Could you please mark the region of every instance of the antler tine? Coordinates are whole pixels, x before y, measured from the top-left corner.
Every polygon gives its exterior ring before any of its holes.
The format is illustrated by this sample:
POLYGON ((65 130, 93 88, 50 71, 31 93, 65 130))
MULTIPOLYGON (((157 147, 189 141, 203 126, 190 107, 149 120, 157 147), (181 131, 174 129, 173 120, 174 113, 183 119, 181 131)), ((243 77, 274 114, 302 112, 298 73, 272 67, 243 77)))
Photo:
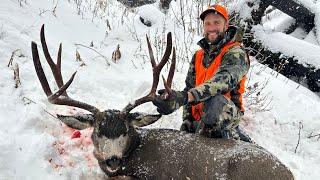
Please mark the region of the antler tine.
POLYGON ((172 36, 170 31, 167 35, 167 44, 166 48, 165 53, 162 58, 159 64, 157 66, 154 60, 153 52, 151 46, 148 36, 147 36, 146 40, 147 39, 148 48, 152 66, 153 68, 153 82, 151 90, 149 94, 139 99, 135 100, 136 101, 132 104, 130 103, 122 110, 124 113, 128 113, 129 112, 136 107, 144 103, 154 100, 156 94, 156 90, 158 85, 160 73, 162 69, 169 59, 170 55, 171 55, 172 45, 172 36))
POLYGON ((167 79, 167 83, 169 88, 171 88, 172 84, 172 82, 174 74, 176 63, 176 54, 175 47, 173 47, 172 60, 169 72, 167 79))
MULTIPOLYGON (((60 43, 58 52, 57 61, 57 66, 56 64, 57 68, 58 69, 60 70, 60 76, 61 74, 61 59, 62 47, 62 43, 60 43)), ((61 77, 61 81, 63 85, 63 80, 61 77)))
POLYGON ((169 98, 172 94, 172 88, 171 90, 173 75, 174 77, 174 73, 176 62, 176 56, 175 47, 173 47, 172 61, 168 75, 167 80, 167 82, 164 77, 163 75, 162 77, 163 81, 165 89, 166 89, 165 93, 163 95, 165 99, 169 98))
POLYGON ((43 70, 39 57, 38 48, 37 50, 37 45, 36 43, 32 41, 31 45, 32 49, 32 53, 34 66, 39 80, 41 84, 43 90, 47 96, 47 97, 53 94, 52 93, 52 92, 49 85, 46 77, 43 71, 43 70))
MULTIPOLYGON (((61 72, 61 58, 62 44, 60 44, 58 54, 57 61, 57 65, 54 63, 52 59, 48 50, 48 48, 46 42, 44 31, 44 23, 41 28, 40 37, 43 50, 45 57, 51 69, 54 76, 56 82, 59 88, 60 88, 64 85, 61 72)), ((68 96, 66 92, 63 93, 65 94, 63 95, 68 96)))
POLYGON ((172 36, 170 31, 167 35, 167 44, 166 48, 165 53, 162 58, 160 62, 157 66, 153 68, 153 83, 150 94, 153 94, 151 95, 155 96, 157 87, 158 85, 160 73, 165 64, 167 63, 171 54, 172 46, 172 36))
POLYGON ((153 52, 152 47, 149 40, 148 36, 146 35, 147 44, 148 46, 148 50, 151 62, 152 66, 152 68, 155 68, 156 66, 156 62, 155 61, 153 52))
MULTIPOLYGON (((67 96, 66 95, 66 90, 71 84, 75 76, 76 72, 73 74, 66 84, 60 84, 59 89, 56 93, 53 94, 51 90, 41 64, 37 47, 37 43, 33 42, 31 44, 33 60, 35 69, 39 80, 41 84, 42 88, 46 94, 50 103, 55 104, 62 105, 66 105, 76 107, 87 110, 92 113, 95 114, 99 112, 99 110, 95 107, 86 103, 81 102, 73 99, 67 96), (62 95, 64 97, 59 97, 62 95)), ((54 64, 50 56, 46 56, 46 58, 48 62, 48 64, 53 63, 53 64, 55 68, 51 68, 54 75, 57 75, 54 73, 59 72, 60 76, 59 78, 62 80, 61 71, 60 72, 61 66, 61 44, 60 44, 57 63, 57 66, 54 64)), ((43 30, 43 26, 42 25, 41 34, 41 40, 43 40, 42 46, 44 47, 45 46, 44 50, 43 48, 44 53, 48 55, 48 50, 45 42, 43 30)), ((56 80, 57 84, 58 84, 57 78, 56 80)), ((60 81, 58 82, 62 83, 64 82, 60 81)))
POLYGON ((165 93, 161 95, 165 98, 163 99, 167 99, 169 96, 167 96, 172 94, 171 86, 170 88, 169 85, 165 79, 163 75, 162 77, 165 89, 165 93))
POLYGON ((54 105, 55 103, 58 99, 66 90, 71 84, 76 74, 76 72, 74 72, 68 82, 61 87, 57 92, 53 94, 48 97, 49 102, 53 103, 54 105))

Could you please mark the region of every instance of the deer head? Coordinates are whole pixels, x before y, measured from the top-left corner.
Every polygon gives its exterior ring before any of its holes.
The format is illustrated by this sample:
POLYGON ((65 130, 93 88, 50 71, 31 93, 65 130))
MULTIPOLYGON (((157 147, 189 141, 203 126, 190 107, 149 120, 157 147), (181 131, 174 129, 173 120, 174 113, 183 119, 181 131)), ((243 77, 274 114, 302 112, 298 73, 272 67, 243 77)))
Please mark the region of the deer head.
MULTIPOLYGON (((32 42, 31 44, 33 60, 35 69, 43 90, 47 96, 50 103, 60 105, 65 105, 80 108, 92 112, 89 114, 70 116, 57 115, 59 119, 69 127, 81 130, 86 128, 93 127, 92 137, 94 148, 94 154, 103 170, 108 174, 116 174, 124 160, 134 148, 138 145, 139 139, 135 130, 135 127, 139 127, 150 124, 158 120, 162 115, 145 115, 141 113, 130 113, 131 110, 140 105, 154 100, 161 70, 167 62, 170 56, 172 48, 172 40, 171 33, 167 33, 167 44, 165 52, 159 64, 156 64, 150 42, 148 37, 146 37, 152 66, 153 68, 153 82, 151 90, 149 94, 134 101, 133 105, 129 103, 123 110, 112 110, 110 109, 102 111, 95 107, 86 103, 75 100, 69 97, 66 91, 71 84, 76 74, 76 71, 64 85, 61 73, 61 56, 62 46, 60 43, 56 65, 53 61, 49 53, 46 42, 44 32, 44 24, 41 29, 40 37, 43 51, 46 59, 51 69, 57 85, 60 89, 56 92, 52 93, 51 89, 49 85, 41 64, 36 43, 32 42)), ((165 86, 169 95, 171 91, 170 89, 174 72, 175 64, 175 48, 173 48, 173 53, 172 62, 167 80, 166 82, 163 77, 165 86)))

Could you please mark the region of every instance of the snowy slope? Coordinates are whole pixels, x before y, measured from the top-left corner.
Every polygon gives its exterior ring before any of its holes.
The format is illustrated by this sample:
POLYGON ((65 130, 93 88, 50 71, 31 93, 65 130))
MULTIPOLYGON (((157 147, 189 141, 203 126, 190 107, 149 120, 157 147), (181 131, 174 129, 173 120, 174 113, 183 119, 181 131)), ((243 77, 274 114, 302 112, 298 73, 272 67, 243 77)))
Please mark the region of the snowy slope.
MULTIPOLYGON (((51 56, 56 59, 59 43, 63 42, 62 63, 62 72, 65 82, 75 70, 77 73, 76 78, 68 90, 69 95, 73 98, 96 106, 101 109, 122 109, 129 102, 147 93, 151 85, 152 76, 145 39, 145 34, 149 34, 153 43, 157 42, 159 52, 163 49, 162 45, 166 32, 172 31, 175 44, 178 48, 178 66, 174 81, 174 88, 182 90, 189 59, 183 55, 191 56, 192 50, 198 48, 195 44, 200 37, 189 33, 184 34, 181 25, 177 24, 173 11, 169 11, 167 16, 157 9, 157 4, 148 5, 135 9, 127 9, 115 1, 105 1, 74 3, 80 1, 68 1, 64 0, 54 1, 44 0, 20 1, 6 0, 2 0, 0 7, 0 107, 0 179, 97 179, 102 178, 103 174, 92 154, 93 147, 90 138, 91 129, 83 130, 80 138, 71 139, 73 130, 60 123, 53 115, 57 113, 71 114, 81 111, 69 107, 55 106, 48 103, 36 76, 33 65, 30 45, 31 41, 37 41, 41 59, 51 87, 55 87, 51 72, 45 61, 41 48, 39 34, 41 25, 45 24, 46 37, 51 56), (21 87, 14 88, 13 71, 7 65, 13 51, 19 49, 13 58, 13 63, 17 63, 20 69, 21 87), (111 54, 119 43, 122 56, 120 62, 114 64, 111 60, 111 54), (145 26, 139 21, 138 14, 149 18, 154 24, 151 29, 145 26), (190 52, 182 53, 181 38, 191 44, 190 52), (81 66, 81 62, 76 62, 76 49, 87 66, 81 66), (78 44, 89 46, 92 41, 94 46, 94 51, 78 44), (111 28, 109 30, 107 20, 111 28)), ((253 61, 248 86, 252 86, 258 82, 257 89, 267 84, 257 96, 258 90, 246 98, 247 109, 242 126, 253 138, 260 145, 272 152, 292 170, 297 179, 319 179, 320 157, 319 153, 320 148, 318 136, 308 138, 309 134, 315 135, 320 133, 320 98, 307 89, 293 82, 265 67, 253 61), (298 138, 299 128, 302 124, 299 145, 295 154, 298 138), (265 103, 261 97, 267 97, 265 103)), ((159 120, 150 128, 173 128, 178 129, 181 123, 181 109, 176 112, 159 120)), ((137 111, 156 113, 155 108, 148 103, 136 109, 137 111)), ((178 9, 179 1, 170 3, 173 9, 178 9)), ((304 51, 308 51, 309 47, 300 46, 304 51)), ((295 50, 293 45, 288 51, 295 50)), ((317 53, 309 56, 317 57, 317 53)))

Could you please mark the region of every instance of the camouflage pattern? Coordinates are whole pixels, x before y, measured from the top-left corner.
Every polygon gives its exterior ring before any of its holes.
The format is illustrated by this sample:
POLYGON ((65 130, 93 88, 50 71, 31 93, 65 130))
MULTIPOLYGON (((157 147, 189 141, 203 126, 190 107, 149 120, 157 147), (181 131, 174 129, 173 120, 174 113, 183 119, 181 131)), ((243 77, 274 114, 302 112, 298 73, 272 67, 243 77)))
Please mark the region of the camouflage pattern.
MULTIPOLYGON (((195 86, 195 54, 190 63, 188 73, 185 81, 186 85, 184 92, 188 91, 192 93, 195 99, 194 104, 201 102, 208 104, 208 101, 212 102, 215 96, 219 97, 223 94, 230 91, 231 93, 239 88, 239 83, 243 77, 248 71, 250 65, 244 49, 239 46, 232 46, 225 54, 222 58, 220 67, 213 78, 196 87, 195 86)), ((204 110, 204 115, 200 121, 205 122, 214 121, 217 125, 213 131, 219 130, 221 131, 226 130, 230 132, 231 136, 235 136, 231 129, 234 129, 240 121, 241 114, 239 104, 229 100, 225 104, 217 103, 221 106, 220 110, 212 110, 215 112, 210 112, 213 107, 207 106, 204 110), (213 114, 219 114, 213 119, 207 119, 209 118, 207 114, 213 114)), ((238 37, 236 33, 237 29, 234 27, 230 27, 227 31, 224 38, 216 45, 209 45, 205 38, 201 39, 197 44, 204 50, 203 67, 208 67, 219 53, 223 46, 230 41, 234 41, 238 37)), ((184 122, 181 128, 183 131, 185 124, 192 124, 192 131, 197 131, 193 129, 201 127, 192 121, 194 121, 191 111, 192 104, 189 103, 183 107, 183 118, 184 122)))
POLYGON ((235 128, 239 124, 242 113, 236 106, 232 101, 226 98, 222 95, 217 95, 204 102, 204 112, 201 123, 197 127, 196 131, 205 136, 215 138, 222 138, 231 139, 229 138, 239 139, 239 136, 235 128))

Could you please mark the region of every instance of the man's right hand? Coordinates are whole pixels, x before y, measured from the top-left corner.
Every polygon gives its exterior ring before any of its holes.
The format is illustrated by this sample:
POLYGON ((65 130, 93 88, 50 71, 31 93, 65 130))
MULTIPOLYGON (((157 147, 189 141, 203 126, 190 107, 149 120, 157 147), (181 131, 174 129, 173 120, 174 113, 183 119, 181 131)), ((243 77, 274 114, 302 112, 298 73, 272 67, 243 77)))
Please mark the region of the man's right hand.
POLYGON ((157 106, 157 111, 161 114, 166 115, 170 114, 184 105, 187 104, 188 100, 187 93, 172 90, 172 94, 166 100, 163 95, 165 93, 165 89, 162 89, 158 91, 158 94, 160 94, 156 96, 154 101, 153 102, 154 105, 157 106))

